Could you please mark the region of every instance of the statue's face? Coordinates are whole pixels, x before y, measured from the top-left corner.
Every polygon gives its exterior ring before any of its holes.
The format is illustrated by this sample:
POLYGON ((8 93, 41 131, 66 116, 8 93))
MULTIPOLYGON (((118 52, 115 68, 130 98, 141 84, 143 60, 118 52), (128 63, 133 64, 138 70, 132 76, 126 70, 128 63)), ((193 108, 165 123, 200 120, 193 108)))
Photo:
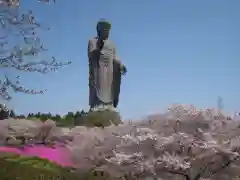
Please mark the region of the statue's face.
POLYGON ((104 40, 107 39, 108 39, 110 31, 109 28, 103 28, 105 27, 99 29, 99 37, 104 40))
POLYGON ((110 33, 111 25, 108 23, 103 22, 101 23, 100 23, 97 25, 98 35, 101 39, 106 40, 104 39, 108 39, 110 33))

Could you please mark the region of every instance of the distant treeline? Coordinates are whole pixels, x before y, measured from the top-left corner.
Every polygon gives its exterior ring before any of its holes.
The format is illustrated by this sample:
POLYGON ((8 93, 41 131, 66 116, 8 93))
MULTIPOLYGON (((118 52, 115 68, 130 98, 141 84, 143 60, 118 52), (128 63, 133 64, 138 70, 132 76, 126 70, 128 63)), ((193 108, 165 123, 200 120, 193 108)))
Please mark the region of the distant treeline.
POLYGON ((11 118, 22 119, 30 119, 28 120, 40 119, 41 121, 45 121, 49 119, 53 120, 54 121, 59 125, 62 126, 81 125, 82 122, 84 118, 87 114, 88 113, 84 111, 70 112, 63 116, 60 116, 59 114, 43 113, 40 112, 36 113, 30 113, 27 115, 18 115, 13 111, 15 110, 9 110, 3 105, 0 104, 0 120, 5 119, 9 117, 11 118))
POLYGON ((43 121, 47 121, 45 120, 50 119, 54 121, 60 126, 70 126, 79 125, 83 124, 84 119, 88 113, 82 110, 82 111, 73 112, 69 112, 65 115, 64 116, 60 116, 59 114, 54 115, 50 113, 39 113, 41 112, 35 113, 29 113, 25 118, 24 115, 17 116, 16 118, 23 118, 35 120, 33 119, 39 119, 43 121))

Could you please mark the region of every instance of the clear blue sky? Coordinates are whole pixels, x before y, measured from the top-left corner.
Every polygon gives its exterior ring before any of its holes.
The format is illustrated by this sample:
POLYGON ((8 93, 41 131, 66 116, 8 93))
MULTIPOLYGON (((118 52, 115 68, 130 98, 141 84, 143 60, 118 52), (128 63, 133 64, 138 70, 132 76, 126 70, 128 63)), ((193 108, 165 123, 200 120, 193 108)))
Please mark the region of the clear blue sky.
POLYGON ((171 103, 190 103, 200 107, 208 106, 216 107, 218 95, 223 98, 225 109, 229 111, 240 110, 240 0, 203 0, 199 1, 185 0, 153 0, 149 1, 139 0, 124 1, 114 0, 58 0, 56 5, 42 5, 29 0, 24 0, 22 9, 33 9, 39 20, 52 27, 51 31, 42 34, 42 39, 49 51, 47 55, 54 56, 59 60, 72 60, 72 65, 61 70, 57 73, 51 73, 47 75, 31 74, 22 74, 22 82, 26 87, 38 89, 49 89, 44 95, 25 95, 20 93, 14 94, 14 100, 10 103, 18 113, 37 112, 48 112, 64 114, 69 111, 74 111, 88 108, 88 72, 87 43, 89 38, 96 35, 95 29, 97 20, 101 18, 106 18, 112 22, 111 39, 116 43, 119 56, 128 68, 128 74, 123 79, 119 109, 124 117, 140 117, 149 113, 164 109, 171 103))

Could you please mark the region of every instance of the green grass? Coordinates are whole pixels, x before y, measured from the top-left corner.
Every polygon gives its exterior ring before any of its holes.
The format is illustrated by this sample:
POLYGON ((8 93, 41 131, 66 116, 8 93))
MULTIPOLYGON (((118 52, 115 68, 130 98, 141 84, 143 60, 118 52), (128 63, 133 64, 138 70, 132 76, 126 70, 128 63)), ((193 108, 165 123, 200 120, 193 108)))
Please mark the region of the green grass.
POLYGON ((43 159, 36 157, 29 157, 17 155, 16 154, 6 153, 5 154, 1 153, 0 160, 0 179, 3 180, 113 180, 108 174, 108 173, 103 172, 99 172, 89 171, 85 173, 81 173, 81 174, 73 172, 71 169, 62 167, 54 163, 47 160, 48 159, 43 159))
POLYGON ((56 164, 45 159, 41 159, 36 157, 28 157, 12 154, 6 154, 0 158, 0 174, 1 180, 36 180, 48 180, 50 179, 55 180, 53 179, 62 180, 77 180, 79 179, 76 174, 70 171, 70 169, 64 168, 56 164))

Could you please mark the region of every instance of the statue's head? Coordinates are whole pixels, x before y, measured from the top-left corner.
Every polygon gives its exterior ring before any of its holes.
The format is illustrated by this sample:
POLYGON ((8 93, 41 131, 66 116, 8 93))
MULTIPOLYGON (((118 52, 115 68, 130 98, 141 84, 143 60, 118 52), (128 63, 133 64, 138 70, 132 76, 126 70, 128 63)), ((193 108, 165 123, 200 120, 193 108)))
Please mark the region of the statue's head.
POLYGON ((104 39, 102 40, 108 39, 111 27, 111 23, 106 20, 100 20, 99 22, 98 20, 97 27, 97 33, 99 38, 104 39))

